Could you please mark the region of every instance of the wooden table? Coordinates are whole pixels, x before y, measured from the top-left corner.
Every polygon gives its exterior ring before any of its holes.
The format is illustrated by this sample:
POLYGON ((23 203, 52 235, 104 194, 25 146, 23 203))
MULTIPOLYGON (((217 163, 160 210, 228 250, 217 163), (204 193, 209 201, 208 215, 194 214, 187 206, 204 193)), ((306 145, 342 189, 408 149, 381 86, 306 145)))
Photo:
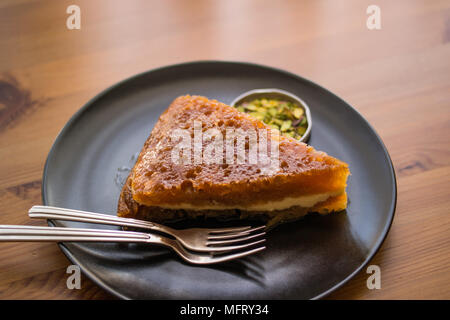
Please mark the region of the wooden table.
MULTIPOLYGON (((366 286, 367 275, 365 270, 328 298, 338 299, 450 299, 450 5, 450 1, 244 1, 240 0, 152 1, 46 1, 2 0, 0 7, 0 224, 44 225, 44 221, 31 221, 27 216, 27 208, 41 202, 40 188, 43 166, 48 152, 57 134, 72 115, 95 94, 118 81, 145 70, 180 62, 209 59, 249 61, 285 69, 315 81, 339 95, 362 113, 382 137, 393 159, 398 179, 398 202, 396 216, 391 230, 381 249, 371 263, 382 267, 382 289, 369 291, 366 286), (66 8, 74 2, 81 7, 81 30, 66 29, 66 8), (381 7, 381 30, 368 30, 366 9, 371 3, 381 7)), ((113 298, 86 278, 82 277, 82 290, 66 289, 68 261, 56 245, 49 243, 1 243, 0 248, 0 299, 106 299, 113 298)))

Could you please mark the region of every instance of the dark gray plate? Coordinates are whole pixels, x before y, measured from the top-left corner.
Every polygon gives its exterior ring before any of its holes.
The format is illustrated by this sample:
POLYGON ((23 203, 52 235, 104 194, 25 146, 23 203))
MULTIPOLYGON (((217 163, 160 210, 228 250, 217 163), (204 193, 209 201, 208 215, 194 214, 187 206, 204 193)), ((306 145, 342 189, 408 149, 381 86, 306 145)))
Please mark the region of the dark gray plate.
MULTIPOLYGON (((133 244, 66 243, 60 246, 71 261, 79 265, 87 276, 100 286, 118 297, 136 299, 306 299, 323 297, 344 284, 370 261, 386 236, 393 218, 396 204, 396 183, 394 170, 388 153, 381 140, 365 119, 349 105, 326 89, 293 74, 272 68, 246 63, 208 61, 182 64, 157 69, 132 77, 104 91, 85 105, 65 126, 50 151, 44 171, 42 192, 44 204, 114 214, 120 190, 120 183, 160 115, 175 97, 186 94, 199 94, 227 103, 243 92, 257 88, 279 88, 291 92, 305 100, 311 109, 314 125, 309 144, 348 163, 352 174, 349 179, 348 192, 350 202, 346 212, 326 216, 310 215, 300 221, 277 227, 267 235, 267 249, 257 255, 225 264, 206 267, 192 266, 183 262, 173 253, 165 249, 133 244)), ((60 226, 98 228, 98 225, 69 222, 56 222, 60 226)))

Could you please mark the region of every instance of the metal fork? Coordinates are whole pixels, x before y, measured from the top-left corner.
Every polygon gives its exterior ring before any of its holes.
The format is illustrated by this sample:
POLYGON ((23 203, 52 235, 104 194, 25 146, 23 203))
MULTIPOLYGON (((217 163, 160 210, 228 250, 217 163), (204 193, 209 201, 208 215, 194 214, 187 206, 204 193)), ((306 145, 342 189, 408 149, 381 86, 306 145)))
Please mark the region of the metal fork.
POLYGON ((40 218, 83 222, 104 224, 122 226, 138 228, 166 233, 176 238, 182 245, 191 250, 202 252, 221 252, 242 249, 261 243, 266 240, 264 239, 248 243, 238 244, 242 242, 251 240, 265 235, 265 232, 254 233, 266 227, 262 226, 253 228, 249 226, 242 227, 220 228, 203 228, 175 229, 156 223, 140 220, 120 217, 103 214, 63 208, 35 205, 29 211, 30 218, 40 218))
POLYGON ((142 243, 160 245, 168 247, 172 249, 183 259, 187 262, 194 264, 201 264, 201 265, 218 263, 235 259, 250 255, 265 249, 265 247, 260 247, 237 253, 232 253, 224 254, 219 256, 210 254, 196 253, 189 252, 177 241, 163 236, 145 233, 124 231, 99 229, 67 228, 30 226, 10 225, 0 225, 0 242, 14 242, 18 241, 37 242, 113 242, 142 243))

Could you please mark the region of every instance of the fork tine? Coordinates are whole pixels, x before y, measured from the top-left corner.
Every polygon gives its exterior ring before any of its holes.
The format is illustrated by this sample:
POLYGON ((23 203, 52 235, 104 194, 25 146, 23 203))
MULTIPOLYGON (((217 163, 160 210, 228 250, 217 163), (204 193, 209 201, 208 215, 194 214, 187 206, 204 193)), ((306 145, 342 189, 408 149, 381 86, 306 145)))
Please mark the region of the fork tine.
POLYGON ((235 233, 230 234, 218 235, 210 235, 206 238, 209 240, 213 240, 217 239, 217 240, 234 238, 239 237, 246 236, 244 235, 248 235, 252 232, 249 230, 247 230, 247 231, 235 233))
POLYGON ((241 232, 246 230, 251 229, 251 226, 247 226, 243 227, 235 227, 216 229, 211 229, 209 232, 209 234, 224 233, 237 232, 241 232))
POLYGON ((216 253, 225 252, 234 251, 257 245, 266 241, 266 239, 263 239, 249 243, 239 245, 231 246, 222 246, 218 247, 214 246, 213 247, 209 247, 211 253, 216 253))
POLYGON ((265 232, 262 232, 257 234, 241 238, 232 239, 219 241, 213 240, 214 241, 209 241, 207 242, 207 246, 215 245, 219 245, 229 244, 233 243, 246 241, 254 238, 262 236, 266 234, 265 232))
POLYGON ((267 247, 264 246, 262 247, 256 248, 251 250, 239 253, 231 254, 218 257, 216 256, 211 257, 209 261, 204 263, 210 264, 214 263, 218 263, 227 261, 239 258, 253 254, 263 250, 267 247))
POLYGON ((216 235, 212 235, 208 236, 208 240, 217 239, 228 239, 232 238, 239 237, 250 234, 251 233, 265 228, 267 226, 264 226, 266 225, 254 228, 241 232, 236 233, 221 235, 223 234, 216 235))

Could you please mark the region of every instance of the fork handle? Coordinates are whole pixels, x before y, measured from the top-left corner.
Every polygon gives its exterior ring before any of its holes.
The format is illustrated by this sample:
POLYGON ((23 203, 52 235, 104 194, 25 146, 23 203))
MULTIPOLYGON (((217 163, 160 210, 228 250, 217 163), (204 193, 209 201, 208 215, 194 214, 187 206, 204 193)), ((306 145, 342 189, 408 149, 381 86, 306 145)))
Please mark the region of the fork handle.
POLYGON ((112 230, 96 229, 66 228, 41 227, 35 226, 5 225, 0 225, 0 241, 7 242, 25 241, 46 242, 58 242, 62 241, 67 242, 140 242, 164 244, 159 241, 159 237, 144 233, 130 232, 112 230))
POLYGON ((155 223, 141 220, 120 217, 103 214, 71 209, 48 206, 35 205, 30 209, 28 213, 31 218, 51 219, 93 223, 109 225, 132 227, 162 232, 176 237, 175 230, 169 227, 155 223))

